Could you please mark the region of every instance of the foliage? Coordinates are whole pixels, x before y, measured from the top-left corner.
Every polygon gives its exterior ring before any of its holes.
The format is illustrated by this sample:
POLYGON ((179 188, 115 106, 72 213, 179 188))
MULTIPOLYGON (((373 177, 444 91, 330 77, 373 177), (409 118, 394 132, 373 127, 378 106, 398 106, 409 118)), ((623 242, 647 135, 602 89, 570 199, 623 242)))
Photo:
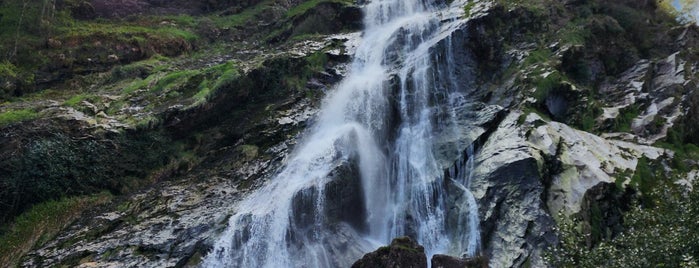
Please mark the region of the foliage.
POLYGON ((559 225, 558 232, 562 242, 548 252, 546 258, 555 267, 696 267, 696 261, 699 257, 699 225, 696 221, 699 216, 699 190, 688 191, 661 179, 659 186, 651 193, 655 202, 647 206, 635 206, 625 216, 625 231, 614 239, 602 242, 599 246, 592 248, 585 247, 585 237, 590 234, 582 232, 577 222, 573 220, 563 220, 559 225))
POLYGON ((612 126, 614 131, 621 132, 631 132, 631 126, 633 119, 637 118, 640 114, 640 108, 638 104, 633 104, 629 106, 621 109, 620 108, 619 115, 613 121, 612 126))
POLYGON ((83 139, 74 139, 58 133, 42 138, 35 138, 27 143, 10 159, 0 161, 0 171, 3 175, 0 179, 0 224, 25 210, 34 204, 67 196, 83 195, 98 192, 106 189, 115 194, 127 192, 147 182, 137 179, 146 177, 152 169, 167 164, 173 156, 177 155, 169 144, 169 138, 157 133, 138 133, 124 134, 109 140, 83 139))
POLYGON ((565 78, 560 72, 556 71, 544 76, 540 76, 535 79, 534 84, 536 86, 536 90, 534 94, 534 98, 536 99, 538 103, 543 103, 550 92, 561 85, 565 78))
POLYGON ((21 256, 36 246, 40 246, 49 240, 69 224, 79 217, 81 213, 90 207, 108 202, 112 198, 111 194, 105 192, 89 196, 64 198, 57 200, 51 200, 35 205, 30 209, 16 218, 12 224, 5 226, 6 230, 0 230, 0 262, 0 266, 5 267, 12 267, 17 266, 21 256))

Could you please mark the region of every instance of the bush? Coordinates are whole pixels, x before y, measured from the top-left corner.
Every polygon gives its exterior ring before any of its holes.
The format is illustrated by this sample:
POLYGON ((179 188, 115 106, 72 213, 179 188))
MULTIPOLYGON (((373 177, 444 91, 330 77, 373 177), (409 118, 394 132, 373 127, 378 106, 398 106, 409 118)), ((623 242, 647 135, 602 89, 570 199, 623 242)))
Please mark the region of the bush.
POLYGON ((546 253, 546 259, 555 267, 697 267, 696 261, 699 257, 699 224, 695 223, 699 215, 699 190, 688 191, 666 181, 660 181, 658 186, 650 194, 654 203, 645 206, 636 204, 625 216, 624 221, 625 231, 614 239, 605 241, 593 248, 588 248, 585 244, 585 238, 591 234, 581 231, 579 223, 574 220, 563 220, 559 225, 558 233, 561 239, 561 243, 546 253))
POLYGON ((48 137, 35 137, 10 159, 0 161, 0 196, 0 225, 37 203, 69 196, 84 195, 107 190, 116 195, 149 183, 145 179, 153 169, 167 164, 176 154, 170 144, 169 139, 157 133, 143 133, 141 134, 127 134, 108 140, 82 139, 73 139, 62 134, 54 134, 48 137))
POLYGON ((0 266, 5 267, 14 267, 18 265, 19 258, 32 248, 43 244, 62 229, 72 222, 86 209, 92 206, 104 203, 110 200, 112 196, 108 193, 101 193, 96 195, 83 197, 74 197, 48 201, 34 206, 29 210, 16 218, 13 224, 5 231, 0 232, 0 266))

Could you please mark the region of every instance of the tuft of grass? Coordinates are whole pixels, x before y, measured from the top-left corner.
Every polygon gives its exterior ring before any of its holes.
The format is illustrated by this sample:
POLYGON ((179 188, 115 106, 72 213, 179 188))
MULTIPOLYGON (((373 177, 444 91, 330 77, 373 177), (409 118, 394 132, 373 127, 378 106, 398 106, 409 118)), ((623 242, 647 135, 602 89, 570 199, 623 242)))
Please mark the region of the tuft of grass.
POLYGON ((19 110, 13 110, 0 113, 0 126, 3 126, 15 123, 27 121, 35 119, 39 117, 39 115, 36 111, 29 109, 23 109, 19 110))
POLYGON ((84 93, 82 93, 80 94, 74 95, 74 96, 64 102, 64 105, 72 107, 76 107, 80 102, 86 99, 89 95, 84 93))
POLYGON ((472 10, 476 3, 474 2, 476 1, 468 1, 464 7, 465 17, 470 17, 472 12, 472 10))
POLYGON ((155 86, 150 90, 154 92, 159 92, 168 91, 176 87, 183 85, 196 71, 188 70, 183 71, 176 71, 168 74, 158 81, 155 86))
POLYGON ((229 62, 215 66, 203 71, 203 72, 208 74, 213 79, 205 79, 199 84, 197 93, 191 98, 195 101, 189 106, 192 107, 197 106, 205 102, 211 94, 228 85, 238 78, 240 75, 233 62, 229 62))
POLYGON ((113 196, 107 192, 103 192, 98 194, 90 196, 64 198, 59 200, 49 201, 35 205, 30 209, 16 218, 13 224, 6 226, 7 230, 0 235, 0 266, 5 267, 14 267, 18 266, 21 257, 33 248, 43 245, 55 236, 58 232, 66 227, 80 216, 82 212, 91 207, 109 202, 113 196))

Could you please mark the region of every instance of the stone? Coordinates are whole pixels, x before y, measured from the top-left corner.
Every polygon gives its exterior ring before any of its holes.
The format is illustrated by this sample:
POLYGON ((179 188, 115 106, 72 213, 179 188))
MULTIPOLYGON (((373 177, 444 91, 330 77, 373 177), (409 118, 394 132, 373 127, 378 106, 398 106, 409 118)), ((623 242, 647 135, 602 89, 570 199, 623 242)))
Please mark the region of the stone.
POLYGON ((470 258, 459 258, 447 255, 435 254, 431 260, 431 267, 434 268, 488 268, 488 260, 481 256, 470 258))
POLYGON ((393 240, 389 246, 382 247, 373 252, 367 254, 361 259, 354 263, 351 267, 354 268, 374 268, 378 267, 387 268, 427 268, 427 259, 423 247, 419 245, 409 237, 401 237, 393 240))
POLYGON ((553 231, 554 221, 547 211, 541 199, 547 188, 541 179, 542 175, 539 171, 537 160, 525 140, 525 131, 518 127, 517 120, 521 114, 517 112, 510 112, 499 125, 493 126, 495 130, 485 142, 482 148, 476 155, 472 184, 470 189, 478 202, 483 247, 482 254, 488 256, 490 267, 520 267, 527 261, 534 267, 543 267, 542 249, 557 242, 553 231))

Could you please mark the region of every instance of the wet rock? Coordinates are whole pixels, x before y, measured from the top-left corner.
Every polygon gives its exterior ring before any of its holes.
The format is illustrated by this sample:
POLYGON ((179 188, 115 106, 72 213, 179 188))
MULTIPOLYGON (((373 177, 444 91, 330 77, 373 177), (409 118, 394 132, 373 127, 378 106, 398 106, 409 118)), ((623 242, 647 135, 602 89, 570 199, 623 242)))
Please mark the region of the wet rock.
POLYGON ((435 254, 431 260, 431 267, 434 268, 489 268, 487 258, 480 256, 472 258, 459 258, 447 255, 435 254))
POLYGON ((389 246, 382 247, 375 251, 364 255, 364 257, 353 264, 351 268, 372 268, 376 267, 395 268, 422 268, 427 267, 427 259, 424 250, 424 248, 408 237, 403 237, 394 239, 389 246))

